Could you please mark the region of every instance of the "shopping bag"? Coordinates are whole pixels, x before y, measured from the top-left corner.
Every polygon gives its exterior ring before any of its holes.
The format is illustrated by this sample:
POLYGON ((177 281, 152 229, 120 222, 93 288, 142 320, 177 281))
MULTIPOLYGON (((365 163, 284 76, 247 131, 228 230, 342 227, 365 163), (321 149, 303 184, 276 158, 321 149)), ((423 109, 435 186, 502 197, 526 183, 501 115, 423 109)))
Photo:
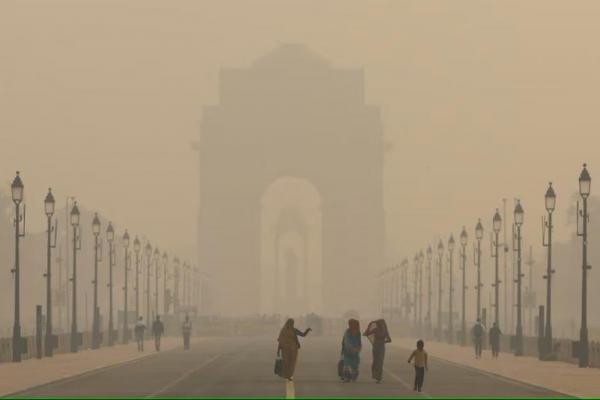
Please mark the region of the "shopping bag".
POLYGON ((282 376, 283 364, 282 358, 278 356, 277 358, 276 356, 274 367, 274 374, 280 376, 282 376))

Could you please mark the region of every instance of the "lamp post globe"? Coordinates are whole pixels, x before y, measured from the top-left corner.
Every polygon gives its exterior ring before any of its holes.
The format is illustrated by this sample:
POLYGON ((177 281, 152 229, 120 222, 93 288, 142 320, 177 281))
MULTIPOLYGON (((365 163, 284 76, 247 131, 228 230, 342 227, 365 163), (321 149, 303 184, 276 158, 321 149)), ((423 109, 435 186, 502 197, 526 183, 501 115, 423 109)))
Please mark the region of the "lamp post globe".
POLYGON ((114 229, 111 222, 109 222, 106 232, 106 237, 108 242, 111 243, 114 241, 114 229))
POLYGON ((484 229, 480 218, 475 228, 475 235, 477 240, 479 240, 483 239, 484 229))
POLYGON ((15 204, 19 204, 23 201, 24 187, 19 171, 17 171, 14 179, 11 185, 11 191, 12 199, 15 204))
POLYGON ((96 213, 93 219, 92 224, 92 232, 94 236, 99 236, 101 229, 101 223, 97 214, 98 213, 96 213))
POLYGON ((468 239, 468 235, 466 231, 466 229, 463 225, 462 233, 461 231, 460 237, 461 245, 466 247, 468 239))
POLYGON ((524 211, 521 204, 519 200, 517 200, 517 203, 514 210, 514 220, 515 224, 519 227, 523 225, 524 219, 524 211))
POLYGON ((127 229, 123 235, 122 240, 123 247, 127 250, 130 244, 130 238, 127 229))
POLYGON ((71 224, 73 227, 77 227, 79 225, 80 217, 80 213, 77 204, 77 202, 75 201, 70 214, 70 218, 71 224))
POLYGON ((501 217, 498 209, 496 209, 496 211, 493 217, 493 230, 495 233, 499 233, 501 229, 502 225, 502 219, 501 217))
POLYGON ((545 207, 548 213, 552 213, 554 211, 556 204, 556 195, 554 190, 552 186, 552 182, 550 182, 547 190, 545 194, 545 207))
POLYGON ((589 173, 587 169, 587 164, 583 164, 583 168, 580 174, 579 179, 579 191, 582 198, 586 198, 589 196, 591 188, 591 178, 589 173))
POLYGON ((51 190, 51 188, 49 188, 47 194, 45 198, 44 203, 45 212, 48 217, 52 217, 55 211, 55 200, 51 190))

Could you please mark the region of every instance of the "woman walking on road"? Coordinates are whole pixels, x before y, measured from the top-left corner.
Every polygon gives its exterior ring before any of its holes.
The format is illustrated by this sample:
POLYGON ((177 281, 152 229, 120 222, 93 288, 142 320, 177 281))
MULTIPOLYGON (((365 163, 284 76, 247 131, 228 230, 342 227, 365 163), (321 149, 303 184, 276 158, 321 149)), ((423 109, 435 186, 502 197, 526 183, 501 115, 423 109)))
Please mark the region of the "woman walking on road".
POLYGON ((297 336, 306 336, 312 329, 308 328, 303 332, 294 327, 294 320, 290 318, 286 322, 280 331, 278 339, 278 355, 282 355, 282 376, 292 382, 297 359, 298 351, 300 347, 300 343, 297 336))
POLYGON ((390 338, 386 323, 384 319, 380 319, 370 323, 363 335, 367 337, 372 344, 373 348, 372 349, 373 358, 371 372, 372 370, 372 376, 376 381, 376 383, 380 383, 383 376, 383 368, 385 353, 385 344, 391 342, 391 338, 390 338))
POLYGON ((349 326, 344 335, 342 343, 343 371, 344 382, 356 381, 358 376, 360 359, 360 352, 362 347, 359 321, 355 319, 349 319, 349 326))

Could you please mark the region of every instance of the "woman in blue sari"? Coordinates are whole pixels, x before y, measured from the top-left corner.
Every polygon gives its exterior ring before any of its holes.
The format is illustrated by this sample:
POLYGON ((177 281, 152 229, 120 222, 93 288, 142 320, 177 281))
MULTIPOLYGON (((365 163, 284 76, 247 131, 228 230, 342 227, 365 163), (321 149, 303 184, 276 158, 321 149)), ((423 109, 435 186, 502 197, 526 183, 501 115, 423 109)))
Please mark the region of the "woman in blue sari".
POLYGON ((360 361, 361 341, 361 335, 359 321, 355 319, 349 319, 349 327, 345 332, 342 344, 343 367, 343 377, 345 382, 356 381, 358 374, 360 361))

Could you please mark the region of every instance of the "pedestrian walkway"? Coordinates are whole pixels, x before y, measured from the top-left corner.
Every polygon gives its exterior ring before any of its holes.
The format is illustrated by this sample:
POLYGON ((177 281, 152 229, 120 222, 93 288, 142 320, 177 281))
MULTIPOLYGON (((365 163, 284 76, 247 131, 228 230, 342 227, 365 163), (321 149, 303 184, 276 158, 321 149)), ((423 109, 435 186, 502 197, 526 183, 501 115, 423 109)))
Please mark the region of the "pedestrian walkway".
MULTIPOLYGON (((146 352, 138 352, 135 342, 125 345, 120 344, 110 347, 105 347, 95 350, 82 350, 77 353, 58 354, 53 357, 38 359, 30 359, 17 363, 0 363, 0 396, 22 391, 40 385, 72 377, 81 374, 141 359, 159 353, 154 351, 153 340, 147 340, 145 346, 146 352)), ((178 337, 163 337, 161 343, 161 352, 174 349, 182 346, 182 339, 178 337)), ((197 337, 193 342, 201 340, 197 337)))
MULTIPOLYGON (((451 362, 475 368, 485 373, 489 373, 507 378, 542 387, 571 396, 582 397, 596 397, 600 395, 600 369, 592 368, 579 368, 576 364, 554 361, 541 361, 533 357, 517 357, 510 353, 500 353, 499 359, 493 359, 490 350, 484 350, 481 359, 476 359, 474 353, 474 347, 465 347, 438 342, 426 341, 425 347, 430 357, 436 357, 451 362)), ((392 344, 400 348, 409 349, 414 348, 417 339, 395 337, 392 344)), ((430 360, 430 373, 435 373, 435 360, 430 360)))

